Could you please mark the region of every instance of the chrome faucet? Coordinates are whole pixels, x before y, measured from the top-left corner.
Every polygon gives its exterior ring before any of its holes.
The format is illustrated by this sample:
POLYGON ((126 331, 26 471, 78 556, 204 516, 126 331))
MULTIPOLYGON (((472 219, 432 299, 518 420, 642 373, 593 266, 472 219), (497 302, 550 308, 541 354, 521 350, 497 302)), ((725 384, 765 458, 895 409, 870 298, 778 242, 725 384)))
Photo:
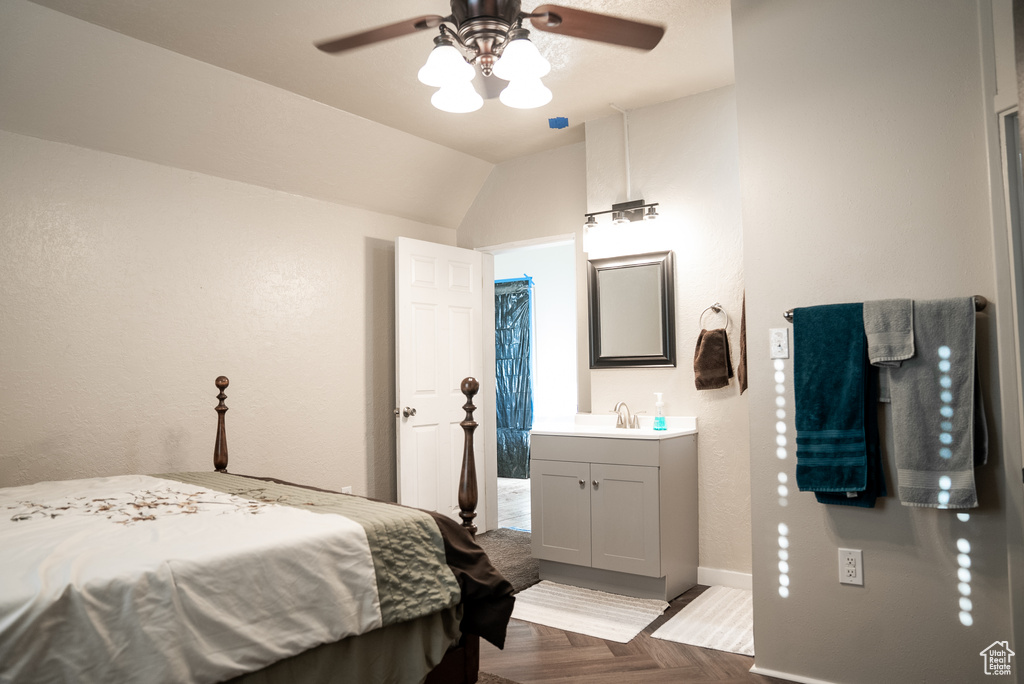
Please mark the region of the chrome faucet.
POLYGON ((631 415, 629 408, 625 402, 620 401, 614 407, 613 412, 617 413, 617 417, 616 428, 621 428, 625 429, 630 428, 635 429, 639 429, 639 415, 631 415))

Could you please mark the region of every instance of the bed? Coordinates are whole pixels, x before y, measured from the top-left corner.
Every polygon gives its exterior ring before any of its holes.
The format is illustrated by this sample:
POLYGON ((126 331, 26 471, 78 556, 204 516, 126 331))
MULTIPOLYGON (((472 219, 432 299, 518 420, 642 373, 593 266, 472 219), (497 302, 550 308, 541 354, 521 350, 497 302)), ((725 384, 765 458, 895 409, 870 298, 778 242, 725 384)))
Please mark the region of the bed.
POLYGON ((514 599, 511 585, 497 572, 474 540, 477 497, 473 440, 476 380, 463 380, 465 445, 459 486, 460 524, 444 515, 264 477, 229 474, 225 422, 227 377, 219 377, 214 472, 134 475, 43 483, 0 490, 0 637, 0 682, 229 682, 249 684, 339 682, 474 683, 477 679, 480 636, 502 648, 514 599))

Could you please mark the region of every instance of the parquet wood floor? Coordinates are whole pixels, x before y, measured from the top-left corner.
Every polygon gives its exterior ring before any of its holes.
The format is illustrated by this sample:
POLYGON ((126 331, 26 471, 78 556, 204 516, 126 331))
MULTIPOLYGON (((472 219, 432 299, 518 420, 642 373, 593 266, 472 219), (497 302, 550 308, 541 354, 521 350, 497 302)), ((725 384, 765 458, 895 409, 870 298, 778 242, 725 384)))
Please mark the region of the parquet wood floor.
POLYGON ((672 601, 669 610, 626 645, 517 620, 511 620, 503 652, 481 639, 480 669, 525 684, 627 684, 633 682, 647 684, 677 683, 698 684, 789 684, 783 680, 751 674, 749 670, 754 658, 651 638, 650 634, 708 587, 697 586, 672 601))

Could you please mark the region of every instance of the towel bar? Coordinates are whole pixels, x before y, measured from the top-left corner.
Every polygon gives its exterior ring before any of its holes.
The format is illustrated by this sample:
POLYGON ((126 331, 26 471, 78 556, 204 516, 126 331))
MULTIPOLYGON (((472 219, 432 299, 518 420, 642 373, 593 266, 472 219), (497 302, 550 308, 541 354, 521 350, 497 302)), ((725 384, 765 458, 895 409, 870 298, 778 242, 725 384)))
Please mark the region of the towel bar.
MULTIPOLYGON (((987 305, 987 300, 984 296, 976 295, 974 297, 975 310, 979 312, 984 310, 987 305)), ((784 318, 791 323, 793 319, 793 309, 790 309, 784 312, 784 318)))

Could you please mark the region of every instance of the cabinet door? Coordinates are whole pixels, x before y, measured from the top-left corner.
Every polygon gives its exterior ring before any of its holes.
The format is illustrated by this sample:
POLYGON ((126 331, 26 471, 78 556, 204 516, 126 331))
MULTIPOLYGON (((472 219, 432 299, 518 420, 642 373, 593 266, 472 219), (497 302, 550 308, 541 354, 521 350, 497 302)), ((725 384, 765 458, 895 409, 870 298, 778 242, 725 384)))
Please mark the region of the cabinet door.
POLYGON ((591 464, 592 552, 592 567, 654 577, 661 576, 659 513, 659 469, 654 467, 591 464))
POLYGON ((531 460, 531 494, 532 554, 535 558, 587 566, 591 565, 591 518, 590 505, 589 464, 572 462, 531 460))

